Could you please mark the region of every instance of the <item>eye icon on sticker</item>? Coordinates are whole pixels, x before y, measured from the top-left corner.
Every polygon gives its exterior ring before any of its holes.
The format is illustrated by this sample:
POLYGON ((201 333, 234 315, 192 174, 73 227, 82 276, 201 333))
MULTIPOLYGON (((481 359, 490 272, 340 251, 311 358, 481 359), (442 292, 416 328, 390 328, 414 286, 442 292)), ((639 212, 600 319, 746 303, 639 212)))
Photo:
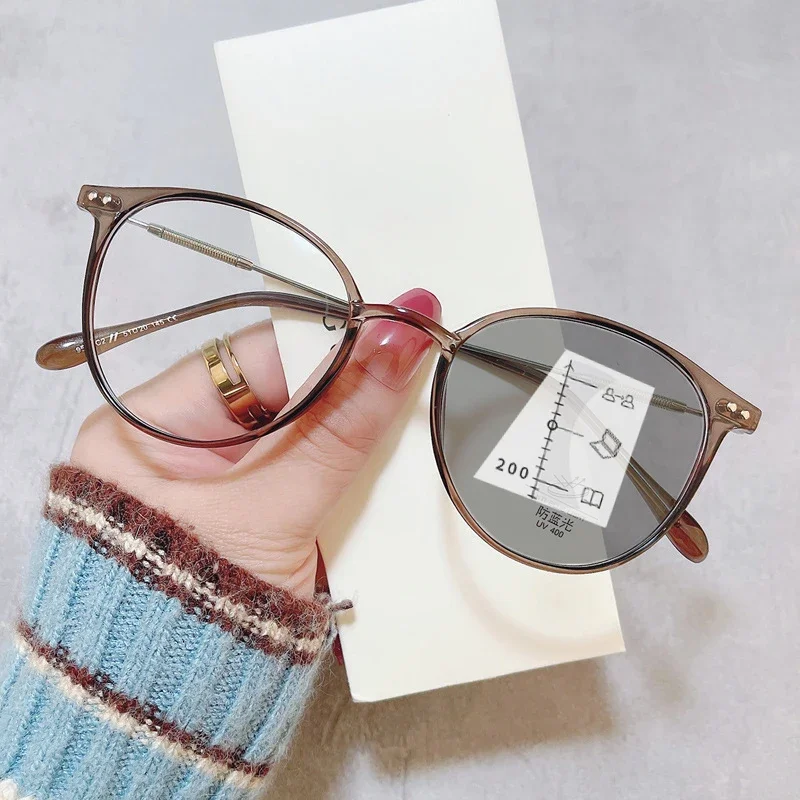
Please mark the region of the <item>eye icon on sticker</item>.
POLYGON ((602 527, 607 526, 654 391, 653 387, 571 351, 565 349, 473 476, 477 479, 602 527), (514 464, 513 472, 506 466, 514 464))

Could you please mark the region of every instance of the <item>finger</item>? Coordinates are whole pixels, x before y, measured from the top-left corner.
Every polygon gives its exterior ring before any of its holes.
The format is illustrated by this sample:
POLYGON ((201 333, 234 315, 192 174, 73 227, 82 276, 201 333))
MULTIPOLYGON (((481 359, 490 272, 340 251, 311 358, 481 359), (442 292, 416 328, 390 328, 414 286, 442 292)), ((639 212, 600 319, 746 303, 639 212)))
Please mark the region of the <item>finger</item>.
MULTIPOLYGON (((244 429, 231 415, 224 401, 210 376, 202 355, 199 350, 186 356, 171 367, 125 395, 122 402, 143 420, 177 435, 199 440, 209 440, 235 437, 243 433, 244 429)), ((251 389, 260 403, 266 410, 276 412, 286 404, 288 396, 282 365, 271 321, 263 321, 237 331, 231 337, 231 348, 251 389)), ((242 456, 250 446, 238 450, 242 456)), ((232 373, 230 364, 226 364, 227 372, 232 373)), ((232 457, 234 452, 230 451, 225 455, 232 457)))
MULTIPOLYGON (((259 497, 267 485, 281 485, 283 502, 262 511, 265 522, 271 527, 287 524, 295 532, 313 533, 342 492, 364 466, 375 447, 385 434, 408 398, 411 380, 417 373, 432 341, 424 332, 401 322, 383 320, 366 323, 357 340, 352 358, 319 399, 291 425, 264 438, 232 470, 229 477, 237 483, 237 495, 259 497)), ((414 289, 397 298, 394 303, 438 320, 442 309, 436 297, 423 289, 414 289)))

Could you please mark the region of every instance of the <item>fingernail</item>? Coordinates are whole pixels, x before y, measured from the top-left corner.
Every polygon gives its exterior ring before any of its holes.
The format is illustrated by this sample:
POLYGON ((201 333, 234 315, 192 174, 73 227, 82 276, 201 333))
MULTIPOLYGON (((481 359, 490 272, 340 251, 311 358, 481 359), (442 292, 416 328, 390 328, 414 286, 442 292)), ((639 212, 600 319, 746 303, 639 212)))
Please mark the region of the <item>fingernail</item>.
MULTIPOLYGON (((427 334, 409 325, 389 320, 382 320, 376 323, 367 323, 356 344, 355 357, 367 372, 390 389, 401 390, 406 386, 418 369, 432 341, 427 334)), ((416 311, 438 322, 441 315, 441 306, 435 295, 421 288, 415 288, 397 297, 392 304, 416 311)))

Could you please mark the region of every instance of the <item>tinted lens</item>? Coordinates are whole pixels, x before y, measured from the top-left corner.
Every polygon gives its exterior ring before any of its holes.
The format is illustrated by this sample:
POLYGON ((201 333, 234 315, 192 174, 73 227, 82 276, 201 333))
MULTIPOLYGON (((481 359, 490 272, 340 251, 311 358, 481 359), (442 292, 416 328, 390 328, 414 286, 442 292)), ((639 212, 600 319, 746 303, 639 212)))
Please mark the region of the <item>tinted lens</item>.
POLYGON ((484 531, 500 545, 527 559, 561 568, 599 566, 625 556, 652 537, 684 489, 702 448, 706 426, 702 402, 692 382, 672 360, 642 342, 599 325, 547 317, 519 317, 495 322, 473 334, 458 351, 447 373, 442 423, 445 462, 461 500, 484 531))
MULTIPOLYGON (((237 437, 246 432, 229 415, 208 374, 200 350, 205 342, 231 334, 232 348, 246 378, 261 404, 276 412, 285 400, 284 373, 290 394, 302 384, 341 341, 347 313, 347 293, 340 274, 324 253, 302 236, 264 216, 217 203, 192 201, 169 201, 147 207, 124 223, 113 237, 103 261, 96 294, 94 325, 100 365, 113 391, 142 421, 182 437, 203 441, 237 437), (182 360, 186 374, 158 408, 137 406, 137 393, 125 394, 182 360), (325 313, 287 309, 269 299, 267 291, 314 299, 325 313), (285 278, 266 277, 250 265, 285 278), (335 305, 325 297, 340 299, 338 317, 335 305), (221 298, 230 298, 223 304, 212 305, 221 298)), ((229 374, 236 375, 221 349, 229 374)), ((314 387, 305 387, 304 396, 314 387)))

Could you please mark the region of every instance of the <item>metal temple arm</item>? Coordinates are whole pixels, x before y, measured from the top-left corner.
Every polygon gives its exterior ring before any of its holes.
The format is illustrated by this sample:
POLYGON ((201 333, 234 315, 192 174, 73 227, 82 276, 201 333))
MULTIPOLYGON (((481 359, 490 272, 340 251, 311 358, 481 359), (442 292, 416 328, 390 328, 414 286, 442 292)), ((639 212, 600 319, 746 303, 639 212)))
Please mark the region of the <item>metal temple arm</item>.
MULTIPOLYGON (((163 330, 178 324, 214 313, 241 307, 283 308, 307 312, 316 315, 347 319, 349 315, 349 305, 338 300, 336 307, 316 299, 287 293, 256 291, 229 295, 120 325, 100 328, 94 331, 96 348, 100 354, 159 330, 163 330)), ((50 370, 68 369, 86 362, 83 332, 73 332, 51 340, 40 347, 36 354, 36 362, 41 367, 50 370)))
MULTIPOLYGON (((322 317, 346 320, 350 313, 349 304, 336 298, 322 300, 286 293, 259 291, 230 295, 150 317, 114 326, 95 329, 95 341, 98 352, 102 353, 153 332, 203 316, 239 307, 253 306, 283 308, 302 311, 322 317)), ((51 340, 40 347, 36 355, 37 365, 50 370, 68 369, 86 362, 82 332, 73 332, 51 340)), ((539 383, 552 371, 552 366, 465 343, 460 348, 461 352, 488 364, 539 383)), ((664 410, 701 416, 703 412, 677 400, 654 394, 650 401, 650 405, 664 410)))
MULTIPOLYGON (((340 319, 349 317, 350 307, 346 301, 263 267, 242 255, 160 224, 131 218, 127 221, 157 238, 246 271, 252 271, 301 291, 324 302, 326 307, 321 312, 306 305, 300 308, 291 304, 292 295, 281 295, 274 303, 277 307, 294 308, 340 319)), ((233 295, 120 326, 112 326, 95 331, 98 351, 103 352, 154 330, 211 313, 245 305, 270 305, 266 302, 233 302, 233 298, 256 297, 263 298, 264 293, 233 295)), ((82 334, 73 333, 52 340, 37 351, 37 363, 47 369, 64 369, 84 362, 82 334)), ((521 376, 541 379, 551 371, 553 367, 540 363, 467 344, 462 346, 462 350, 476 358, 513 372, 521 376)), ((649 405, 680 413, 702 415, 702 411, 688 406, 682 402, 659 395, 653 395, 649 405)))

